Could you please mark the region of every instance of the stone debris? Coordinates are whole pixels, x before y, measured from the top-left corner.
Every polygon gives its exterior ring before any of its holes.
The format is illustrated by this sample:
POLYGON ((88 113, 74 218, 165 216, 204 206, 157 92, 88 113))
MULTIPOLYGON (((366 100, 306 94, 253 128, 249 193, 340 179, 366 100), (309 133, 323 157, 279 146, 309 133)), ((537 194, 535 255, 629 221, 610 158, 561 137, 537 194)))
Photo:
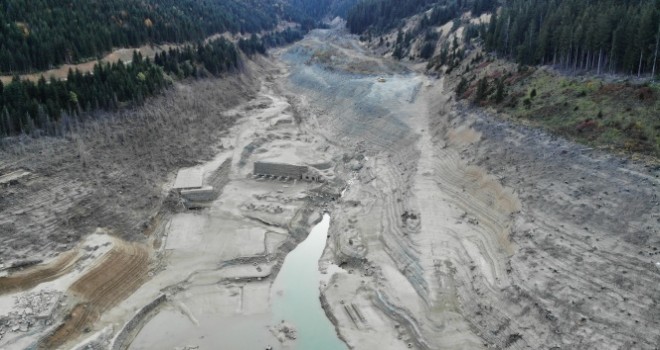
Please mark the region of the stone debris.
POLYGON ((22 294, 15 297, 14 309, 5 315, 0 315, 0 340, 7 331, 15 332, 28 332, 30 328, 40 325, 45 326, 52 324, 51 318, 55 308, 60 304, 61 294, 56 291, 43 290, 38 292, 22 294))
POLYGON ((293 341, 297 339, 297 332, 294 326, 282 320, 281 323, 270 328, 271 333, 282 343, 289 341, 293 341))
POLYGON ((284 212, 284 210, 281 206, 273 204, 260 204, 248 203, 241 206, 241 210, 254 212, 255 211, 268 213, 273 214, 280 214, 284 212))

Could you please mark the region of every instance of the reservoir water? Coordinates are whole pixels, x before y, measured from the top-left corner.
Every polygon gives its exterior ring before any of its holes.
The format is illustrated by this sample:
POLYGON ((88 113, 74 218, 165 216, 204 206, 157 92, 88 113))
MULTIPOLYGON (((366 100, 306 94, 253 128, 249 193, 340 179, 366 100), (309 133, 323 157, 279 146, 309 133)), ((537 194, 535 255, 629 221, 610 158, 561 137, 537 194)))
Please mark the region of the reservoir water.
POLYGON ((276 324, 282 320, 294 325, 298 334, 295 343, 295 348, 301 350, 311 349, 318 350, 342 350, 348 348, 337 336, 334 325, 327 319, 320 302, 320 285, 321 275, 319 271, 318 262, 326 245, 327 235, 330 222, 330 216, 325 214, 322 221, 312 229, 308 237, 291 252, 286 257, 281 270, 272 287, 273 320, 276 324))

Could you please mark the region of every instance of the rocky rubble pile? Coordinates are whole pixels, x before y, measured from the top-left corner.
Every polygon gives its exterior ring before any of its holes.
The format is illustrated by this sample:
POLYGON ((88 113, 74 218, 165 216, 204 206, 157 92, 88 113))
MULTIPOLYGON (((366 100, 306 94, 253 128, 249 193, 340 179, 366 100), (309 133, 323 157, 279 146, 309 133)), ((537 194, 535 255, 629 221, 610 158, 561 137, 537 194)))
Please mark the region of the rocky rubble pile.
POLYGON ((26 332, 31 328, 41 323, 47 326, 52 323, 51 315, 53 314, 53 310, 57 307, 62 296, 60 292, 54 291, 43 290, 36 292, 23 294, 15 297, 14 309, 6 315, 1 316, 0 321, 0 339, 8 332, 26 332))
POLYGON ((282 344, 288 341, 294 341, 297 337, 297 332, 294 326, 288 323, 283 320, 282 322, 270 328, 271 331, 277 338, 282 344))

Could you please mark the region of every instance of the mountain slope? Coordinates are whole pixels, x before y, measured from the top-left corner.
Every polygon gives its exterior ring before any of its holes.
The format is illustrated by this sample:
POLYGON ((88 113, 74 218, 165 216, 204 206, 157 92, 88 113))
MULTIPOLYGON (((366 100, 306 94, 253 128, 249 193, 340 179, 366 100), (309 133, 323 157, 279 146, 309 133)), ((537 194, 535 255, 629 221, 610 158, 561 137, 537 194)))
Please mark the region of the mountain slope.
POLYGON ((310 0, 229 0, 225 1, 165 0, 121 0, 110 2, 86 0, 37 0, 33 2, 22 0, 6 0, 6 11, 0 14, 0 70, 13 73, 46 69, 65 62, 90 61, 116 47, 130 47, 167 42, 178 44, 150 60, 134 54, 131 66, 119 62, 99 63, 89 72, 70 71, 66 80, 40 78, 37 82, 15 78, 4 85, 0 81, 0 136, 35 133, 59 136, 64 133, 85 114, 99 109, 114 110, 121 106, 142 104, 145 98, 158 94, 170 84, 165 74, 172 78, 218 76, 236 67, 240 58, 234 44, 216 36, 220 33, 252 33, 251 39, 241 39, 235 44, 248 56, 257 53, 264 54, 267 48, 298 40, 323 17, 352 4, 354 0, 328 0, 317 2, 310 0), (285 31, 277 25, 286 21, 285 31), (187 42, 198 42, 193 45, 182 46, 187 42), (297 29, 291 22, 299 24, 297 29))
POLYGON ((398 59, 426 65, 428 72, 444 75, 448 88, 456 90, 457 96, 472 105, 493 108, 501 117, 541 128, 593 147, 654 158, 660 157, 660 120, 657 116, 660 100, 660 86, 657 82, 660 65, 660 1, 592 1, 570 0, 510 1, 505 2, 440 0, 427 3, 421 0, 407 0, 396 4, 388 0, 364 0, 349 13, 348 28, 360 34, 363 41, 378 53, 398 59), (390 18, 390 22, 371 22, 373 12, 378 12, 390 18))
POLYGON ((136 47, 146 44, 177 43, 202 40, 211 35, 224 32, 237 33, 254 33, 274 29, 280 19, 300 23, 306 28, 312 28, 318 20, 327 14, 342 15, 356 0, 201 0, 119 0, 109 1, 87 0, 2 0, 2 7, 5 11, 0 12, 0 73, 22 73, 30 71, 48 69, 63 63, 73 63, 97 58, 117 47, 136 47))
POLYGON ((97 57, 115 47, 136 47, 146 43, 180 42, 201 40, 212 34, 222 32, 255 32, 274 28, 277 23, 276 10, 272 2, 251 0, 196 1, 192 0, 151 0, 147 1, 127 0, 105 1, 77 0, 70 1, 58 0, 3 0, 3 6, 6 10, 0 14, 0 71, 14 73, 47 69, 65 62, 69 63, 97 57))

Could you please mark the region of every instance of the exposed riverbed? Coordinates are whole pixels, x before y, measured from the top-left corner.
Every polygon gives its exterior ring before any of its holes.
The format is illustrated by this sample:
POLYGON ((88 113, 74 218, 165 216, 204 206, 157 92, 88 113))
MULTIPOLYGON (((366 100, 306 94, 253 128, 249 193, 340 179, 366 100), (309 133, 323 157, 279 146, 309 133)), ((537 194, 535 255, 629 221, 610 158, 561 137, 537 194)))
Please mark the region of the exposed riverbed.
MULTIPOLYGON (((539 131, 510 124, 466 110, 452 101, 451 76, 437 78, 415 71, 415 67, 375 56, 340 28, 312 31, 304 40, 273 53, 258 75, 262 86, 247 103, 213 114, 214 122, 227 118, 237 122, 213 143, 214 161, 194 163, 205 170, 204 183, 213 186, 218 196, 199 210, 187 210, 169 200, 154 221, 153 230, 138 246, 113 240, 113 245, 100 245, 107 237, 100 236, 79 248, 87 260, 72 273, 63 259, 36 268, 62 265, 60 277, 50 286, 71 297, 61 283, 105 274, 119 291, 104 288, 109 284, 85 284, 93 293, 108 291, 104 310, 95 321, 62 338, 62 348, 84 347, 118 349, 272 349, 283 350, 389 349, 572 348, 581 343, 584 349, 654 349, 660 338, 658 287, 658 171, 580 147, 539 131), (274 161, 313 166, 327 178, 326 184, 255 177, 251 175, 254 161, 274 161), (124 282, 110 279, 116 274, 102 266, 113 266, 130 276, 139 257, 141 286, 122 294, 124 282)), ((0 348, 24 349, 49 330, 28 322, 28 308, 35 315, 35 299, 62 306, 49 316, 54 325, 72 323, 66 320, 73 298, 58 299, 48 294, 36 296, 25 290, 14 306, 14 322, 0 341, 0 348)), ((14 294, 6 294, 0 305, 11 308, 14 294)))
MULTIPOLYGON (((184 303, 173 304, 166 307, 149 322, 131 344, 131 349, 143 349, 166 348, 173 346, 184 347, 190 344, 211 348, 221 343, 224 349, 260 349, 270 346, 274 349, 298 349, 339 350, 347 348, 338 338, 333 324, 327 319, 319 300, 321 277, 317 263, 326 245, 330 217, 326 214, 321 222, 314 227, 308 237, 288 254, 277 277, 270 288, 270 295, 272 307, 270 317, 265 313, 247 316, 241 314, 243 299, 236 306, 235 315, 229 315, 211 306, 221 304, 226 295, 219 289, 193 288, 188 292, 190 299, 205 299, 209 308, 194 312, 184 303), (272 336, 279 338, 276 342, 272 336)), ((242 289, 236 293, 246 293, 242 289)))
POLYGON ((313 228, 308 238, 297 246, 292 252, 288 254, 272 288, 273 312, 274 321, 283 320, 291 324, 295 327, 297 335, 295 349, 336 350, 347 349, 342 341, 338 339, 335 329, 326 316, 321 306, 319 288, 321 277, 318 266, 318 262, 326 245, 327 234, 330 223, 329 215, 325 214, 323 220, 313 228))

